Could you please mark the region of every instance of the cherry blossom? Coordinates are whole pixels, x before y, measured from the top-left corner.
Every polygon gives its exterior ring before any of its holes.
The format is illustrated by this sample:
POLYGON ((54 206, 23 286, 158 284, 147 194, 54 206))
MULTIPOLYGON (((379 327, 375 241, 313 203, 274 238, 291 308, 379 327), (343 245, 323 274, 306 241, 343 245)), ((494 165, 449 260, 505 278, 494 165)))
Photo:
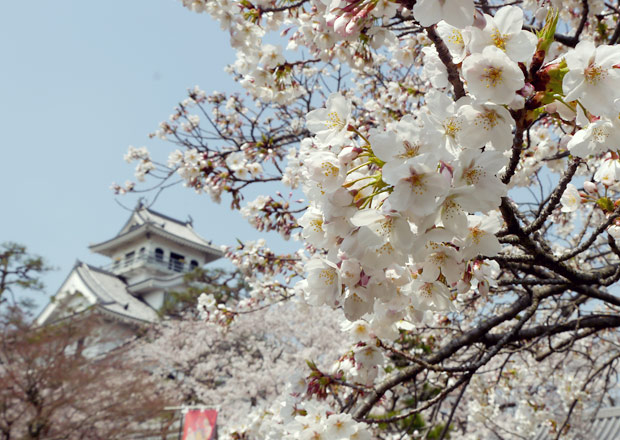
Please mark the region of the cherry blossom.
POLYGON ((231 324, 252 310, 292 300, 336 309, 350 339, 325 367, 309 360, 304 374, 298 371, 279 398, 261 406, 236 433, 252 438, 403 438, 456 437, 466 439, 530 436, 539 429, 567 438, 577 437, 599 401, 608 403, 617 361, 617 301, 610 293, 620 280, 617 268, 619 107, 617 7, 597 1, 490 3, 467 0, 400 2, 357 0, 290 3, 183 0, 185 8, 211 15, 228 32, 237 60, 227 69, 246 93, 229 95, 192 90, 154 134, 175 144, 166 166, 137 151, 127 155, 138 163, 137 178, 178 175, 193 190, 227 202, 261 232, 273 230, 298 242, 298 252, 277 256, 260 240, 226 252, 249 283, 248 297, 224 306, 207 295, 199 301, 206 320, 231 324), (263 188, 267 193, 245 199, 245 193, 263 188), (273 188, 281 183, 290 195, 284 196, 273 188))
POLYGON ((488 46, 480 53, 475 53, 466 58, 463 62, 463 75, 472 94, 479 100, 488 100, 498 104, 509 104, 514 100, 516 92, 524 86, 524 77, 523 73, 514 61, 513 61, 500 49, 495 46, 488 46))
POLYGON ((523 11, 519 8, 515 6, 506 6, 497 10, 494 16, 485 15, 486 24, 484 29, 472 28, 471 42, 470 47, 472 52, 482 52, 485 47, 490 46, 494 46, 504 51, 511 60, 518 62, 526 62, 531 60, 536 48, 537 39, 535 35, 528 31, 522 30, 523 20, 523 11))
POLYGON ((336 143, 343 142, 347 132, 351 111, 349 103, 341 94, 331 94, 326 103, 326 108, 323 108, 311 111, 306 117, 306 123, 308 127, 322 142, 329 143, 336 143))
POLYGON ((572 184, 568 184, 566 189, 562 196, 561 200, 562 206, 562 212, 572 212, 578 209, 581 202, 581 197, 576 187, 572 184))
POLYGON ((473 23, 474 7, 473 1, 469 0, 454 0, 450 1, 442 0, 436 2, 429 0, 421 0, 414 5, 413 12, 416 19, 422 26, 429 26, 438 22, 443 19, 449 24, 458 28, 463 28, 473 23))
POLYGON ((574 50, 568 53, 564 57, 569 70, 563 78, 562 86, 566 101, 578 100, 591 112, 598 115, 605 113, 605 108, 609 108, 615 99, 620 98, 620 93, 615 85, 620 79, 620 70, 614 67, 620 58, 620 48, 616 46, 602 45, 595 47, 593 42, 585 40, 577 45, 574 50))

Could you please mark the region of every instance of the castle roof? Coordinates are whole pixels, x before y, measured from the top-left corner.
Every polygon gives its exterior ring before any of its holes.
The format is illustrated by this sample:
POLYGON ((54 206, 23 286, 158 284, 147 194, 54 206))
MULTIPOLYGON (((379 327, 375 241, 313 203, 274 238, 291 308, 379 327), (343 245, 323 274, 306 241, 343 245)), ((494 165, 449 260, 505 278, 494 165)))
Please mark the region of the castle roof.
POLYGON ((150 323, 158 320, 158 313, 147 304, 131 294, 126 283, 123 278, 112 273, 82 262, 78 261, 50 303, 37 318, 37 324, 41 325, 49 323, 62 318, 72 311, 79 312, 92 307, 96 308, 105 314, 123 321, 127 321, 135 323, 150 323))
MULTIPOLYGON (((600 409, 590 421, 591 425, 587 436, 588 439, 606 440, 617 440, 620 436, 620 407, 609 407, 600 409)), ((556 434, 550 435, 548 427, 542 427, 533 438, 535 440, 550 440, 554 438, 558 438, 556 434)), ((581 439, 582 437, 575 437, 581 439)))
POLYGON ((135 210, 116 236, 111 239, 89 246, 91 251, 111 257, 118 249, 148 234, 157 236, 161 238, 202 252, 207 263, 223 256, 223 252, 208 241, 201 237, 194 231, 191 221, 181 221, 155 211, 139 203, 135 210))
POLYGON ((137 323, 149 323, 159 320, 157 311, 165 300, 165 293, 182 285, 184 272, 223 257, 223 252, 195 232, 191 220, 181 221, 155 211, 139 203, 118 233, 112 239, 89 246, 92 251, 114 258, 110 266, 113 272, 78 261, 53 298, 36 320, 41 325, 88 310, 96 311, 116 319, 137 323), (155 249, 146 250, 148 242, 154 242, 155 249), (183 261, 187 256, 188 262, 183 261))

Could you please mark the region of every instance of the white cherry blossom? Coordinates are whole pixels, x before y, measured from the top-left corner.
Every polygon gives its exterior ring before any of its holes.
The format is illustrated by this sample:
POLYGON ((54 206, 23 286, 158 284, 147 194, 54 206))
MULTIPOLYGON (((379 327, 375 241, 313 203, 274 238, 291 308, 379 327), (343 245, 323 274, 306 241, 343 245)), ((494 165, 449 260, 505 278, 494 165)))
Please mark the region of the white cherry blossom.
MULTIPOLYGON (((618 158, 617 154, 608 154, 602 161, 594 176, 594 180, 601 183, 606 186, 610 186, 620 181, 620 161, 618 158)), ((596 193, 596 185, 593 189, 589 184, 592 184, 592 182, 584 182, 584 189, 591 193, 596 193)))
POLYGON ((468 215, 468 231, 462 243, 462 255, 464 259, 472 259, 479 255, 491 257, 497 255, 501 249, 501 245, 498 239, 495 235, 501 228, 501 224, 498 215, 493 214, 485 216, 468 215))
POLYGON ((470 29, 460 29, 450 25, 444 21, 440 21, 437 25, 437 32, 448 48, 452 57, 453 63, 461 63, 467 54, 467 46, 469 42, 471 33, 470 29))
POLYGON ((592 114, 601 115, 607 113, 612 107, 613 101, 620 97, 620 89, 616 86, 620 80, 620 69, 613 67, 620 62, 620 47, 605 45, 595 46, 592 41, 583 40, 574 49, 566 54, 564 58, 569 70, 563 78, 562 86, 566 101, 579 100, 592 114))
POLYGON ((500 203, 500 197, 504 195, 506 191, 506 187, 497 176, 500 170, 506 163, 506 159, 503 154, 496 151, 489 150, 481 153, 473 149, 469 149, 461 152, 458 159, 458 163, 454 175, 454 181, 453 185, 456 187, 465 186, 472 186, 476 190, 474 198, 469 200, 466 207, 470 212, 477 211, 486 212, 498 207, 500 203))
POLYGON ((402 212, 410 212, 414 215, 419 216, 424 216, 433 213, 437 208, 437 198, 443 196, 449 184, 446 178, 433 170, 426 165, 420 164, 415 167, 411 166, 406 169, 401 168, 391 173, 383 175, 384 180, 388 183, 394 186, 394 190, 388 198, 391 207, 396 210, 402 212))
POLYGON ((573 155, 585 158, 591 155, 596 155, 604 153, 609 150, 616 149, 620 146, 620 124, 610 121, 604 117, 589 124, 584 128, 576 132, 567 144, 567 148, 573 155))
POLYGON ((316 257, 306 263, 305 270, 307 273, 307 279, 306 291, 308 303, 315 305, 328 304, 326 305, 335 306, 340 302, 341 284, 339 271, 336 265, 324 259, 316 257))
POLYGON ((465 122, 459 112, 460 107, 467 104, 472 100, 468 97, 464 97, 455 102, 445 93, 430 92, 427 97, 427 103, 428 113, 423 113, 421 118, 424 125, 423 134, 430 144, 435 145, 439 144, 439 149, 435 149, 436 153, 444 160, 451 160, 458 151, 458 147, 459 141, 465 122))
POLYGON ((413 9, 414 16, 419 23, 425 27, 433 25, 443 19, 447 23, 460 29, 472 24, 474 15, 474 4, 473 0, 421 0, 416 2, 413 9))
POLYGON ((434 46, 427 46, 422 48, 422 52, 424 56, 424 61, 423 63, 421 77, 430 82, 432 86, 438 89, 444 89, 449 87, 448 74, 445 66, 439 57, 437 51, 434 46))
POLYGON ((514 120, 507 109, 502 106, 490 103, 481 103, 475 102, 470 105, 465 105, 459 108, 459 114, 464 118, 464 122, 459 134, 459 143, 463 146, 469 148, 478 148, 487 145, 489 142, 493 148, 499 151, 505 151, 511 147, 513 142, 512 133, 512 129, 514 125, 514 120))
POLYGON ((485 47, 490 46, 494 46, 504 51, 509 58, 517 62, 527 62, 531 59, 536 49, 537 37, 529 31, 522 30, 523 22, 523 12, 521 8, 514 6, 504 6, 497 11, 493 17, 485 14, 486 26, 482 30, 475 27, 472 28, 470 48, 471 52, 482 52, 485 47))
POLYGON ((414 292, 415 292, 421 307, 435 311, 455 311, 456 309, 450 298, 450 291, 446 285, 438 281, 428 282, 424 281, 421 277, 412 282, 411 287, 414 292))
POLYGON ((329 144, 341 144, 346 137, 349 121, 351 114, 351 104, 345 97, 338 93, 333 93, 328 98, 325 108, 320 108, 309 112, 306 116, 306 126, 323 142, 329 144))
POLYGON ((325 231, 323 228, 324 221, 322 211, 315 207, 310 207, 298 221, 299 225, 303 227, 302 236, 308 242, 317 247, 323 247, 326 243, 325 231))
POLYGON ((480 53, 475 53, 467 57, 463 62, 463 75, 467 83, 469 89, 476 99, 484 101, 486 100, 491 101, 497 104, 509 104, 515 99, 517 91, 521 89, 524 85, 524 77, 523 73, 516 63, 509 58, 502 50, 494 46, 488 46, 480 53))
POLYGON ((562 205, 561 212, 572 212, 576 211, 579 207, 581 203, 581 197, 577 189, 574 185, 569 183, 561 197, 560 202, 562 205))

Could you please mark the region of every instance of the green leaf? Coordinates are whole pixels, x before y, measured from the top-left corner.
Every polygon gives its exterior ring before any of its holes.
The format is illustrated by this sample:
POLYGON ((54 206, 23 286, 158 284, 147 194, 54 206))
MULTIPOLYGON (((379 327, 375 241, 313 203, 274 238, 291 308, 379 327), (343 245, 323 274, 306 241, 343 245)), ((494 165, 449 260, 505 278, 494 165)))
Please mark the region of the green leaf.
POLYGON ((596 202, 599 207, 604 211, 607 213, 609 212, 613 212, 614 210, 614 204, 612 200, 607 197, 600 197, 596 202))
POLYGON ((550 46, 554 42, 554 38, 559 17, 559 9, 553 8, 548 11, 543 28, 537 33, 539 40, 537 46, 537 51, 540 50, 547 52, 550 46))

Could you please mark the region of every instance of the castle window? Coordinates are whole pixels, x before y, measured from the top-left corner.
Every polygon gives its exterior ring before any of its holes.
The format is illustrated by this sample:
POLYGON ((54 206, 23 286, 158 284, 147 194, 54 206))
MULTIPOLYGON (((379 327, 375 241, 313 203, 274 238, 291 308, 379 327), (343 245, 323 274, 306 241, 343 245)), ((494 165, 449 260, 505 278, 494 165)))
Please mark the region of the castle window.
POLYGON ((155 257, 156 261, 163 262, 164 258, 164 251, 160 248, 156 248, 155 251, 155 257))
POLYGON ((183 271, 184 262, 184 258, 185 258, 183 255, 172 252, 170 253, 169 268, 177 272, 179 272, 183 271))
POLYGON ((125 265, 130 265, 133 261, 135 253, 134 251, 133 251, 126 254, 125 255, 125 265))

